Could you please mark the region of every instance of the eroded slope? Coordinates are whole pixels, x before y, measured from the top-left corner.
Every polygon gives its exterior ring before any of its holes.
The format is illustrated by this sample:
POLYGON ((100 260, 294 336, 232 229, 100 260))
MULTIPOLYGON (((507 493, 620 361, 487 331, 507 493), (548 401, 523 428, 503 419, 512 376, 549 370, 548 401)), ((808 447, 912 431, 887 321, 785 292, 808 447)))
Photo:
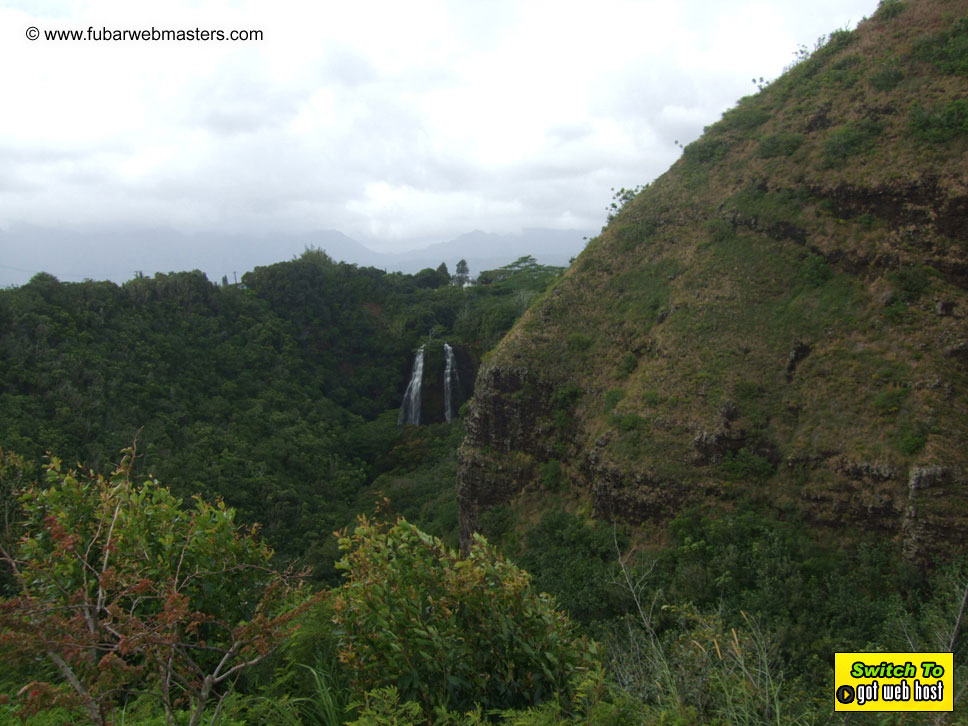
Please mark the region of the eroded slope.
POLYGON ((691 146, 670 170, 639 195, 588 247, 558 284, 527 314, 481 368, 461 453, 458 495, 465 538, 490 506, 519 500, 522 492, 563 491, 601 517, 640 522, 665 520, 687 506, 727 506, 738 497, 755 497, 778 509, 798 508, 819 526, 881 531, 917 560, 963 544, 968 532, 966 486, 968 431, 968 187, 968 6, 965 2, 887 2, 855 31, 835 31, 824 46, 757 95, 744 99, 691 146))

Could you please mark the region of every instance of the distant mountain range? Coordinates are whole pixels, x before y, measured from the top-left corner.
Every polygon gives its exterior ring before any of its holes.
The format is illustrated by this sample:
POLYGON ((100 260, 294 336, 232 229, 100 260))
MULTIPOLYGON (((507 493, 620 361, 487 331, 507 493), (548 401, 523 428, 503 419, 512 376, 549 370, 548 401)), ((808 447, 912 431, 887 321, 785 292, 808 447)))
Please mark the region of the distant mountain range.
POLYGON ((565 265, 583 249, 591 231, 532 228, 517 234, 494 234, 477 230, 425 248, 395 253, 376 251, 334 229, 308 233, 252 234, 187 234, 170 228, 107 226, 70 230, 15 224, 0 234, 0 287, 23 284, 39 271, 47 272, 64 281, 109 279, 121 283, 140 273, 151 276, 156 272, 203 270, 212 281, 240 279, 245 271, 291 258, 310 246, 324 249, 333 259, 392 271, 411 272, 445 263, 452 272, 460 259, 466 259, 472 274, 507 264, 524 255, 532 255, 544 264, 565 265))

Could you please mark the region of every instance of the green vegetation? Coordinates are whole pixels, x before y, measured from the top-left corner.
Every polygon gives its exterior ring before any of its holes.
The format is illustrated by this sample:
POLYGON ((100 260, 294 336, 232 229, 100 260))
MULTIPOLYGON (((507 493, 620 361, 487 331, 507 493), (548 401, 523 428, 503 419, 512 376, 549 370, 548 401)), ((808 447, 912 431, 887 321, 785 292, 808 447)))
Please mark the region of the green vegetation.
POLYGON ((824 144, 824 164, 828 167, 840 167, 851 157, 869 152, 873 149, 882 131, 882 127, 880 123, 870 120, 864 120, 857 122, 849 123, 830 134, 824 144))
POLYGON ((623 613, 628 605, 628 600, 618 582, 618 555, 628 548, 628 537, 601 523, 592 522, 560 510, 551 510, 544 513, 538 523, 527 532, 522 554, 518 558, 521 566, 534 574, 535 586, 540 590, 552 594, 560 605, 580 622, 588 624, 598 621, 606 621, 623 613))
POLYGON ((561 488, 563 481, 561 463, 556 459, 552 459, 541 465, 541 481, 543 486, 550 491, 557 491, 561 488))
POLYGON ((919 453, 925 446, 931 431, 931 426, 923 422, 917 422, 912 424, 907 421, 902 421, 897 427, 894 438, 897 450, 906 455, 913 455, 919 453))
POLYGON ((914 58, 930 63, 942 72, 964 76, 968 73, 968 17, 962 17, 945 30, 918 42, 914 51, 914 58))
POLYGON ((624 208, 628 206, 632 201, 647 186, 640 186, 627 189, 623 187, 618 190, 612 189, 612 201, 606 209, 607 217, 607 222, 612 222, 624 208))
POLYGON ((804 137, 800 134, 787 132, 766 137, 761 140, 756 154, 764 158, 770 158, 784 156, 791 156, 803 143, 804 137))
POLYGON ((244 671, 261 662, 289 633, 302 595, 289 579, 268 567, 272 552, 255 538, 255 530, 238 530, 232 510, 198 500, 193 510, 187 510, 154 480, 135 486, 130 477, 135 450, 129 449, 111 478, 61 469, 60 460, 53 459, 47 468, 46 489, 32 484, 19 495, 24 536, 0 554, 17 581, 10 598, 0 601, 0 641, 8 667, 19 660, 46 659, 62 675, 62 683, 33 683, 23 704, 26 710, 64 703, 76 706, 96 725, 108 724, 126 692, 135 691, 155 698, 170 720, 175 710, 187 711, 189 726, 198 724, 211 700, 219 700, 244 671))
MULTIPOLYGON (((966 404, 963 151, 965 75, 959 71, 966 25, 946 3, 883 1, 871 21, 824 38, 787 73, 729 111, 653 184, 615 192, 607 226, 566 275, 526 257, 469 281, 465 264, 402 275, 335 263, 319 250, 246 274, 243 285, 213 286, 198 272, 72 286, 40 274, 22 288, 0 291, 0 543, 9 564, 0 573, 0 723, 254 724, 759 725, 838 723, 830 705, 832 652, 950 650, 961 664, 968 573, 963 550, 966 404), (437 410, 444 339, 458 349, 465 399, 478 361, 488 361, 465 422, 397 426, 397 409, 417 347, 425 346, 427 408, 437 410), (464 531, 465 554, 456 553, 459 509, 492 542, 464 531), (139 456, 110 463, 135 439, 139 456), (63 468, 56 456, 92 467, 80 472, 63 468), (285 568, 311 566, 304 585, 285 568)), ((857 714, 845 724, 927 723, 932 716, 857 714)), ((968 672, 958 665, 954 689, 961 694, 968 672)), ((966 721, 961 701, 948 721, 966 721)))
POLYGON ((309 598, 296 579, 271 569, 271 551, 249 530, 236 527, 233 510, 199 500, 188 510, 154 480, 136 486, 129 477, 136 451, 129 449, 111 478, 67 469, 54 459, 47 468, 47 488, 31 485, 20 497, 23 537, 1 555, 17 576, 13 595, 0 601, 0 724, 22 718, 35 726, 55 719, 95 723, 198 724, 203 720, 225 723, 487 723, 495 719, 554 717, 554 723, 570 723, 571 714, 594 713, 616 724, 636 713, 634 701, 607 682, 594 644, 517 568, 479 536, 465 558, 402 518, 392 523, 360 519, 356 527, 340 533, 342 584, 309 598), (273 677, 244 678, 263 662, 275 664, 273 677))
POLYGON ((766 229, 777 224, 797 222, 806 199, 805 190, 795 190, 787 189, 768 191, 758 187, 752 187, 743 190, 724 201, 724 206, 734 209, 741 215, 747 226, 766 229))
POLYGON ((903 402, 910 392, 909 389, 903 388, 882 391, 875 396, 873 403, 875 411, 881 416, 893 416, 899 412, 903 402))
POLYGON ((918 301, 930 287, 932 278, 935 273, 928 268, 912 266, 905 266, 892 271, 887 277, 895 288, 886 302, 887 306, 898 305, 906 305, 918 301))
POLYGON ((894 61, 885 63, 870 77, 869 82, 872 88, 881 92, 889 92, 895 88, 904 78, 904 74, 894 61))
POLYGON ((182 497, 224 498, 244 522, 262 522, 264 535, 284 560, 300 559, 314 568, 317 577, 333 579, 336 551, 329 534, 370 507, 377 490, 413 489, 409 512, 438 535, 456 540, 456 504, 443 481, 452 480, 457 442, 452 430, 425 429, 418 437, 396 426, 396 416, 416 346, 428 342, 428 375, 441 374, 427 384, 427 409, 443 422, 442 339, 458 348, 463 400, 470 394, 476 364, 560 271, 526 256, 503 268, 482 272, 475 286, 459 287, 440 269, 405 275, 335 262, 319 250, 308 250, 297 259, 253 270, 236 286, 215 286, 198 272, 138 277, 120 286, 105 282, 62 283, 47 274, 37 275, 25 286, 0 291, 0 443, 30 462, 38 462, 49 449, 68 461, 83 461, 98 471, 109 467, 105 455, 139 441, 136 477, 157 476, 182 497))
MULTIPOLYGON (((519 560, 535 573, 534 579, 478 536, 465 557, 404 520, 361 519, 339 535, 341 582, 312 596, 270 565, 270 551, 223 506, 197 501, 187 509, 154 480, 136 486, 130 478, 133 449, 110 479, 49 464, 46 488, 30 486, 21 497, 23 537, 4 556, 17 570, 17 591, 1 601, 0 724, 119 723, 158 726, 177 723, 390 724, 521 724, 810 723, 829 718, 830 651, 857 649, 904 650, 907 637, 930 648, 955 624, 968 580, 964 567, 954 565, 926 582, 882 545, 837 552, 819 544, 799 522, 769 518, 751 508, 712 518, 693 510, 672 521, 669 543, 647 552, 632 547, 628 531, 554 509, 544 514, 522 544, 519 560), (577 618, 581 627, 556 607, 556 601, 577 618)), ((963 658, 964 645, 956 633, 942 644, 963 658)))
POLYGON ((906 8, 905 0, 879 0, 878 7, 874 17, 879 21, 888 21, 900 15, 906 8))
POLYGON ((832 277, 833 271, 823 258, 814 254, 808 254, 806 258, 802 269, 801 276, 811 287, 820 287, 832 277))
MULTIPOLYGON (((642 704, 645 723, 773 724, 838 722, 829 705, 830 653, 911 647, 903 632, 955 624, 967 581, 941 586, 933 567, 962 559, 964 447, 968 407, 961 308, 966 305, 960 236, 964 217, 962 101, 967 74, 954 74, 964 13, 952 4, 887 1, 855 30, 839 30, 800 53, 790 71, 740 102, 684 151, 681 159, 628 203, 488 360, 493 369, 529 378, 511 398, 498 386, 475 393, 474 422, 461 449, 463 506, 570 612, 603 641, 612 677, 642 704), (928 627, 922 603, 938 597, 947 586, 946 616, 928 627), (544 462, 553 458, 560 489, 547 486, 544 462), (526 443, 520 443, 517 422, 533 420, 526 443), (533 467, 512 469, 504 463, 530 457, 533 467), (912 489, 918 476, 931 485, 912 489)), ((886 724, 892 717, 869 715, 857 723, 886 724)), ((896 723, 927 723, 929 717, 905 716, 896 723)), ((965 720, 959 706, 951 721, 965 720)))
POLYGON ((595 661, 595 645, 578 637, 565 615, 554 610, 553 601, 532 587, 528 575, 502 558, 479 536, 462 559, 454 551, 402 519, 392 526, 363 521, 339 540, 344 556, 338 565, 348 576, 324 611, 333 621, 339 661, 352 675, 352 683, 363 691, 386 685, 388 673, 399 674, 393 684, 404 698, 420 703, 428 720, 438 706, 465 712, 478 704, 486 709, 536 705, 555 697, 571 700, 570 678, 588 669, 595 661))
POLYGON ((775 472, 775 467, 767 458, 753 452, 745 447, 734 453, 728 451, 720 467, 721 473, 724 479, 735 482, 746 481, 761 481, 766 479, 775 472))
POLYGON ((624 391, 621 389, 613 389, 606 392, 605 397, 605 410, 611 412, 624 396, 624 391))
POLYGON ((723 115, 722 124, 725 129, 743 132, 749 132, 758 128, 768 121, 771 114, 767 109, 757 105, 752 98, 746 98, 723 115))
POLYGON ((719 160, 725 155, 730 145, 724 140, 716 138, 706 138, 704 137, 684 147, 683 156, 688 160, 700 164, 707 164, 719 160))
POLYGON ((968 102, 964 99, 958 99, 926 108, 916 103, 910 113, 909 127, 911 131, 917 138, 934 143, 945 143, 958 136, 968 134, 968 102))

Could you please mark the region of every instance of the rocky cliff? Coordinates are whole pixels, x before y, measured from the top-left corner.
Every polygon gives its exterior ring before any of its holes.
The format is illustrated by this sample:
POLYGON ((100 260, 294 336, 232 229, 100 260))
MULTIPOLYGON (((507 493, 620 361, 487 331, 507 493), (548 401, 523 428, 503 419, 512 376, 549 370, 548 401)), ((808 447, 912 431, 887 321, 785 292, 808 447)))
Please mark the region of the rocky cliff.
POLYGON ((458 493, 464 539, 479 526, 481 514, 496 504, 515 504, 524 492, 562 496, 602 518, 659 524, 687 507, 728 507, 737 499, 754 499, 779 512, 796 511, 821 529, 883 533, 913 560, 926 561, 968 541, 968 325, 968 5, 962 2, 888 0, 854 31, 837 30, 811 54, 755 96, 744 98, 684 151, 679 161, 624 208, 486 360, 479 373, 461 452, 458 493))

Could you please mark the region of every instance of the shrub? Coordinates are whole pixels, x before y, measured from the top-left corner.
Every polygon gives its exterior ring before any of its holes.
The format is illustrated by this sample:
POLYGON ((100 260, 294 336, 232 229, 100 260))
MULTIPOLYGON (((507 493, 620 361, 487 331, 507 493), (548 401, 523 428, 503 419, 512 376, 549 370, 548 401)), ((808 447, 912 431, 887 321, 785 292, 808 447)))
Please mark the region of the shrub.
POLYGON ((587 334, 579 332, 575 332, 570 335, 568 339, 568 347, 575 352, 583 352, 588 350, 595 342, 593 337, 587 334))
POLYGON ((858 122, 846 124, 839 129, 831 133, 824 144, 824 164, 827 168, 841 166, 850 157, 869 151, 875 146, 878 137, 883 129, 880 123, 870 120, 863 120, 858 122))
POLYGON ((571 616, 584 623, 606 620, 621 613, 627 604, 621 591, 616 585, 616 553, 628 545, 628 537, 610 527, 560 510, 548 510, 526 534, 524 551, 518 561, 532 574, 537 587, 552 594, 571 616))
POLYGON ((561 488, 562 482, 562 470, 560 461, 556 459, 552 459, 540 465, 540 475, 543 486, 550 491, 557 491, 561 488))
POLYGON ((498 542, 508 533, 512 531, 515 523, 514 514, 509 506, 505 504, 501 504, 489 508, 480 515, 479 524, 481 532, 492 541, 498 542))
POLYGON ((623 356, 618 368, 617 374, 619 378, 627 378, 631 373, 635 371, 638 366, 638 358, 633 352, 626 352, 623 356))
POLYGON ((833 273, 830 267, 824 258, 818 255, 809 252, 801 269, 801 276, 808 285, 812 287, 820 287, 832 277, 833 273))
POLYGON ((596 664, 596 645, 576 635, 576 629, 564 613, 557 610, 551 597, 533 589, 529 575, 498 555, 482 536, 477 534, 465 558, 401 518, 395 523, 373 522, 361 517, 355 530, 341 533, 339 545, 344 554, 338 565, 346 574, 347 580, 335 593, 332 608, 340 662, 350 671, 355 688, 365 690, 395 686, 403 700, 418 702, 429 719, 438 707, 467 711, 479 703, 484 709, 533 706, 551 699, 556 693, 568 699, 573 676, 584 672, 596 664))
POLYGON ((722 126, 727 129, 742 131, 751 131, 757 128, 769 120, 771 113, 767 110, 752 104, 752 99, 744 99, 734 108, 724 113, 722 121, 722 126))
POLYGON ((685 158, 691 161, 702 163, 717 161, 725 156, 729 146, 727 142, 721 139, 709 138, 703 137, 685 147, 683 154, 685 158))
POLYGON ((615 414, 610 417, 610 422, 620 430, 627 433, 635 432, 646 427, 646 420, 637 414, 631 413, 626 414, 615 414))
POLYGON ((906 388, 884 390, 874 396, 873 402, 874 410, 881 416, 892 416, 898 413, 902 404, 908 395, 910 390, 906 388))
MULTIPOLYGON (((31 464, 16 454, 0 447, 0 551, 11 550, 20 533, 19 526, 20 515, 17 499, 18 492, 30 482, 33 476, 33 468, 31 464)), ((12 574, 5 569, 0 569, 0 597, 15 593, 17 586, 12 574)))
POLYGON ((897 290, 893 295, 890 302, 899 301, 908 303, 917 301, 930 285, 930 278, 928 270, 922 267, 907 266, 898 268, 887 275, 888 279, 896 286, 897 290))
POLYGON ((869 82, 872 88, 878 91, 887 92, 892 90, 903 80, 904 74, 895 64, 891 63, 882 65, 880 69, 871 76, 869 82))
POLYGON ((608 223, 612 222, 642 191, 648 187, 648 185, 641 185, 633 188, 622 188, 617 191, 613 187, 611 190, 613 194, 612 201, 606 209, 608 223))
POLYGON ((929 62, 943 72, 958 75, 968 75, 968 17, 964 17, 955 22, 948 30, 923 40, 916 45, 914 52, 914 57, 920 60, 929 62))
POLYGON ((719 243, 726 241, 735 234, 735 230, 731 224, 725 220, 717 217, 707 220, 704 225, 712 241, 719 243))
POLYGON ((605 393, 605 410, 611 412, 620 401, 621 401, 624 396, 624 391, 621 389, 611 389, 605 393))
POLYGON ((775 467, 768 459, 751 451, 747 447, 735 452, 728 452, 720 466, 720 472, 726 480, 731 481, 764 480, 774 473, 775 467))
POLYGON ((962 99, 956 99, 943 104, 925 107, 917 103, 913 106, 909 119, 909 130, 917 138, 934 143, 944 143, 959 135, 968 134, 968 100, 962 99))
POLYGON ((896 447, 902 454, 909 455, 913 455, 918 453, 925 447, 930 431, 930 426, 920 422, 912 424, 907 422, 902 422, 898 426, 894 436, 894 442, 896 447))
POLYGON ((804 139, 802 135, 788 132, 769 136, 762 139, 757 149, 757 155, 763 158, 771 158, 781 156, 790 156, 800 147, 804 139))
POLYGON ((24 533, 14 551, 0 551, 17 576, 17 596, 0 601, 0 652, 49 659, 71 688, 35 683, 25 690, 27 710, 68 705, 80 707, 94 724, 109 724, 111 710, 127 691, 156 695, 170 719, 182 704, 190 710, 189 726, 196 726, 209 702, 224 699, 243 670, 263 660, 288 635, 299 593, 285 577, 268 566, 273 552, 255 537, 255 530, 239 530, 232 510, 197 499, 194 509, 182 510, 181 503, 153 479, 136 486, 129 478, 135 450, 130 449, 110 479, 88 472, 62 471, 60 461, 53 457, 47 471, 47 489, 32 484, 21 496, 24 533))
POLYGON ((879 4, 874 16, 876 20, 883 21, 891 19, 897 16, 905 10, 906 6, 904 0, 880 0, 879 4))
POLYGON ((830 33, 829 38, 824 48, 832 52, 836 52, 845 48, 851 44, 856 38, 855 32, 845 28, 835 30, 830 33))

